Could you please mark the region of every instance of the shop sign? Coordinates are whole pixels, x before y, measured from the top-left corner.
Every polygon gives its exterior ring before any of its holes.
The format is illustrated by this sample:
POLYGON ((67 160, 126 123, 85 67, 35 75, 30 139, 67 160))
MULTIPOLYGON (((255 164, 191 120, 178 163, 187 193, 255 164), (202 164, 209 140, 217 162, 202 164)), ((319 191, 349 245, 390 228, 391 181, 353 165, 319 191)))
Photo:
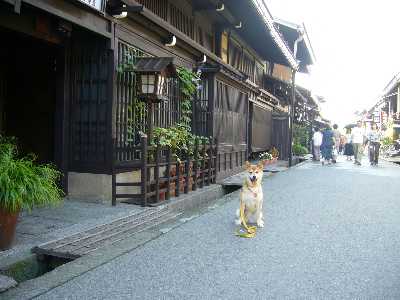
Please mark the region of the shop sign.
POLYGON ((76 0, 92 8, 101 12, 104 12, 105 6, 105 0, 76 0))

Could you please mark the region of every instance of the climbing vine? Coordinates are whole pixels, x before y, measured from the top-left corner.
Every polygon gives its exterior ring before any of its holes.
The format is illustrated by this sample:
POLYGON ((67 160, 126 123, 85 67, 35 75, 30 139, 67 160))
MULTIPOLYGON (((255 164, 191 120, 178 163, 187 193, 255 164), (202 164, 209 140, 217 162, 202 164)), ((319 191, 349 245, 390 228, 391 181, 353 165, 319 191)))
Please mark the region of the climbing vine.
MULTIPOLYGON (((193 101, 199 88, 201 72, 193 72, 183 67, 177 67, 177 74, 181 94, 180 107, 180 118, 177 124, 168 128, 154 127, 153 134, 150 144, 170 147, 176 159, 179 161, 181 154, 185 153, 191 156, 194 154, 194 148, 196 143, 200 144, 204 142, 208 144, 209 140, 207 137, 193 135, 191 131, 192 113, 192 107, 193 101)), ((136 133, 144 129, 142 122, 146 119, 147 113, 147 107, 145 102, 134 99, 128 107, 131 116, 128 120, 128 136, 127 141, 132 142, 136 133)), ((118 66, 116 71, 120 74, 127 72, 135 72, 135 58, 134 53, 126 52, 123 60, 118 66)))
POLYGON ((188 131, 191 131, 191 126, 190 126, 192 118, 191 119, 192 111, 192 104, 193 100, 196 95, 199 85, 201 73, 199 72, 195 73, 183 67, 177 67, 177 74, 179 79, 180 89, 182 96, 181 103, 180 101, 181 115, 180 122, 183 126, 187 127, 188 131))
POLYGON ((154 128, 152 144, 158 143, 161 146, 170 146, 175 156, 180 161, 180 153, 186 153, 192 157, 194 151, 194 147, 196 143, 208 142, 208 138, 201 136, 197 136, 191 133, 192 109, 192 104, 199 87, 201 72, 193 72, 183 67, 177 67, 177 77, 178 75, 180 89, 182 96, 180 103, 181 116, 178 124, 169 128, 159 128, 161 127, 154 128))

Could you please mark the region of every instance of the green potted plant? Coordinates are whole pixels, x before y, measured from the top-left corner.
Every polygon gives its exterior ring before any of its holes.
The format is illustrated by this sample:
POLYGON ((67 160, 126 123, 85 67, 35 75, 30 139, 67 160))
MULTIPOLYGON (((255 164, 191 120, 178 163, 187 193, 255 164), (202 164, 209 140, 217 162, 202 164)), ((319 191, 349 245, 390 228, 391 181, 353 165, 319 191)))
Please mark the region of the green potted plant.
POLYGON ((23 157, 18 156, 15 140, 0 136, 0 250, 5 250, 10 248, 14 238, 16 225, 19 213, 23 209, 30 210, 35 207, 57 204, 62 200, 63 193, 57 184, 61 174, 51 165, 47 164, 41 165, 35 164, 35 155, 30 155, 23 157))

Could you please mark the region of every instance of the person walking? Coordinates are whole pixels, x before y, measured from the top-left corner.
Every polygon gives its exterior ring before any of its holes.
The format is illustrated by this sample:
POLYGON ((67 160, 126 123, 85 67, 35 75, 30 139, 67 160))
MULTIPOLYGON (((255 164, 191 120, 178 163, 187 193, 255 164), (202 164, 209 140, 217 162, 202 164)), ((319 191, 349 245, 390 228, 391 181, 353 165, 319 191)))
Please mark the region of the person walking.
POLYGON ((382 138, 382 134, 378 129, 376 123, 371 123, 371 130, 368 134, 367 137, 369 144, 369 159, 371 166, 379 164, 378 163, 380 145, 380 142, 382 138))
POLYGON ((344 153, 344 148, 346 143, 347 137, 346 139, 346 135, 341 134, 340 139, 339 153, 343 155, 344 153))
POLYGON ((326 161, 329 164, 331 164, 333 158, 332 154, 335 141, 334 138, 333 132, 329 126, 323 131, 322 145, 321 143, 321 147, 322 163, 323 166, 326 161))
POLYGON ((321 153, 320 149, 322 142, 323 135, 320 128, 316 128, 316 129, 313 135, 313 144, 314 156, 314 160, 319 161, 320 161, 321 153))
POLYGON ((351 129, 349 128, 347 128, 346 133, 346 139, 344 149, 344 154, 347 158, 348 161, 352 161, 352 156, 354 156, 354 153, 351 135, 351 129))
POLYGON ((336 124, 333 125, 333 130, 334 146, 333 151, 332 162, 336 163, 337 157, 339 153, 340 143, 340 137, 341 135, 339 130, 338 129, 338 125, 336 124))
POLYGON ((357 127, 354 127, 352 131, 351 139, 353 144, 354 155, 355 159, 355 164, 360 166, 361 165, 362 157, 364 150, 365 135, 365 131, 362 127, 362 123, 363 122, 359 121, 357 123, 357 127))

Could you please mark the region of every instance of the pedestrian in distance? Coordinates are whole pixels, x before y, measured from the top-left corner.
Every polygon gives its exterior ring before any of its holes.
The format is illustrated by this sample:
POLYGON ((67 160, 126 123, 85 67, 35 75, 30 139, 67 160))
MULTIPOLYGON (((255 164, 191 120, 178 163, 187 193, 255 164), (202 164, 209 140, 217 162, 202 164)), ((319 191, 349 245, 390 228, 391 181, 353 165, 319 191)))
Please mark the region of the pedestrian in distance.
POLYGON ((371 129, 367 136, 368 141, 369 145, 368 149, 369 151, 369 159, 371 166, 379 164, 378 163, 380 145, 380 142, 382 138, 382 134, 380 130, 378 130, 376 123, 371 123, 371 129))
POLYGON ((332 164, 333 154, 333 149, 335 141, 333 132, 330 127, 331 126, 327 126, 323 132, 322 144, 321 145, 322 165, 324 165, 326 161, 328 164, 332 164))
POLYGON ((320 128, 316 128, 316 129, 313 135, 313 144, 314 156, 314 160, 319 161, 320 161, 321 155, 320 149, 322 142, 323 135, 320 128))
POLYGON ((339 153, 340 143, 340 138, 341 134, 339 130, 338 129, 338 125, 336 124, 333 125, 333 130, 334 144, 333 153, 332 162, 335 163, 336 163, 337 157, 339 153))
POLYGON ((358 120, 357 125, 357 126, 352 129, 352 133, 351 137, 353 145, 354 155, 355 160, 354 164, 359 165, 360 167, 361 163, 366 139, 365 130, 362 126, 362 122, 358 120))
POLYGON ((346 135, 341 134, 340 137, 340 143, 339 150, 339 154, 343 155, 344 154, 344 150, 346 142, 347 138, 346 140, 346 135))
POLYGON ((350 161, 352 161, 352 157, 354 156, 354 152, 353 148, 352 139, 351 129, 349 128, 347 128, 346 131, 346 140, 344 148, 344 155, 345 155, 347 160, 350 161))

